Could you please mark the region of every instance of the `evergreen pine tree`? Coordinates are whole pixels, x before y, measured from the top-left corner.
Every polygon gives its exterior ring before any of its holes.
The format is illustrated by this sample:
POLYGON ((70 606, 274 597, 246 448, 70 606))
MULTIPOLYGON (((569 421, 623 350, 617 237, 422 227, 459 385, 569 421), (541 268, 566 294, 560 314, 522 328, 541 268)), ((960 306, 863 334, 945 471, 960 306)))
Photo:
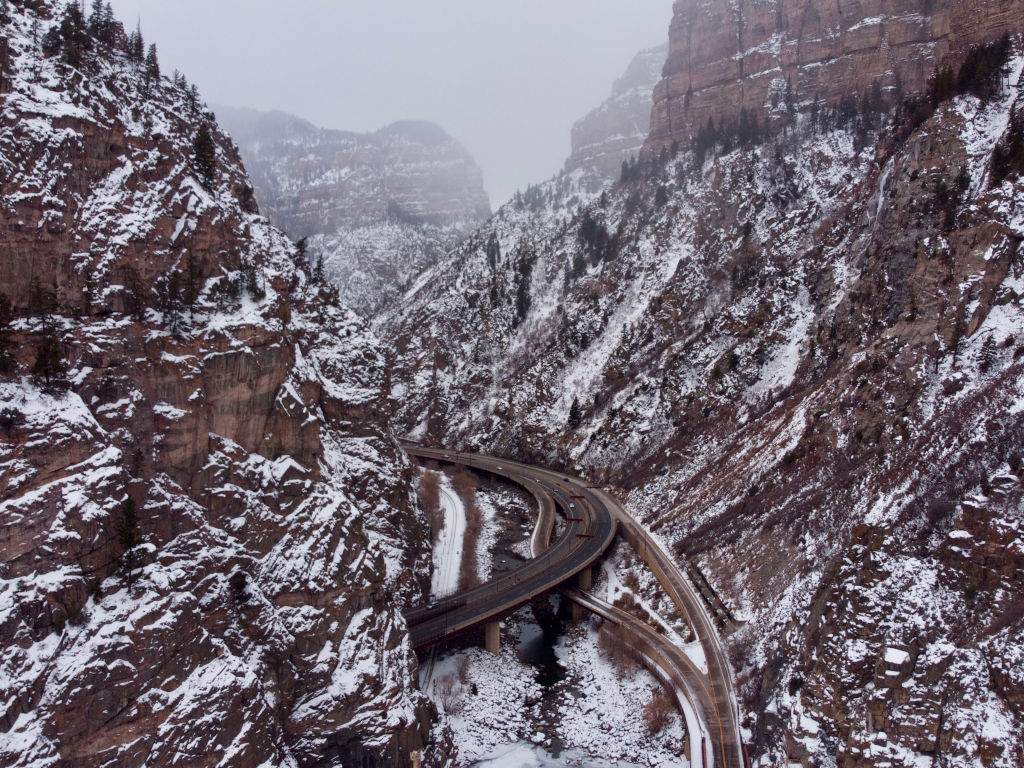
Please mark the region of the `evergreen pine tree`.
POLYGON ((570 276, 573 280, 583 274, 586 270, 586 264, 583 253, 580 249, 575 249, 573 257, 573 261, 570 273, 570 276))
POLYGON ((523 322, 527 316, 532 304, 532 298, 530 294, 531 280, 533 265, 532 261, 523 258, 519 260, 518 269, 518 273, 516 297, 516 320, 515 325, 517 326, 523 322))
POLYGON ((82 290, 82 300, 81 313, 89 316, 92 312, 92 308, 95 298, 95 291, 96 287, 95 274, 91 264, 89 264, 86 270, 84 284, 82 290))
POLYGON ((216 158, 215 145, 209 123, 203 122, 200 127, 193 142, 193 149, 195 168, 205 186, 210 189, 215 181, 216 171, 216 158))
POLYGON ((62 48, 62 44, 59 26, 49 27, 41 39, 41 48, 44 55, 48 57, 53 57, 60 53, 62 48))
POLYGON ((43 46, 45 55, 53 56, 61 52, 63 61, 70 66, 77 67, 81 65, 85 54, 91 47, 91 39, 83 12, 76 2, 72 2, 67 5, 59 22, 55 27, 51 27, 44 37, 43 46))
MULTIPOLYGON (((872 83, 870 98, 870 111, 875 116, 881 116, 886 110, 881 84, 876 78, 872 83)), ((877 122, 880 126, 880 121, 877 122)))
POLYGON ((135 579, 136 549, 139 543, 138 530, 138 517, 136 504, 130 496, 122 506, 116 526, 116 533, 121 550, 121 554, 118 559, 119 564, 123 571, 129 586, 133 584, 135 579))
POLYGON ((129 62, 133 64, 136 68, 144 62, 145 46, 140 24, 138 24, 135 31, 128 36, 127 51, 129 62))
POLYGON ((180 273, 176 270, 172 270, 169 274, 160 279, 158 285, 164 324, 173 336, 179 336, 181 327, 182 297, 182 282, 180 273))
POLYGON ((576 429, 582 423, 582 416, 581 409, 578 397, 575 396, 570 408, 567 424, 570 429, 576 429))
POLYGON ((997 356, 996 351, 996 345, 994 337, 989 336, 982 345, 979 356, 979 370, 982 372, 987 372, 995 361, 997 356))
POLYGON ((116 19, 111 2, 109 0, 105 3, 104 10, 104 17, 106 28, 106 37, 105 42, 112 46, 117 40, 117 32, 123 33, 123 28, 116 19))
POLYGON ((750 124, 749 119, 749 114, 746 108, 741 108, 738 133, 738 139, 741 146, 748 146, 751 142, 750 124))
POLYGON ((490 269, 493 273, 496 270, 498 261, 501 255, 500 246, 496 232, 492 232, 486 248, 486 253, 490 269))
POLYGON ((53 330, 51 326, 46 326, 40 336, 35 361, 31 369, 31 373, 36 382, 44 388, 53 391, 64 391, 70 387, 67 377, 67 368, 65 360, 63 347, 53 330))
POLYGON ((90 35, 105 45, 112 46, 116 41, 116 35, 117 23, 110 2, 103 2, 103 0, 93 0, 88 21, 88 30, 90 35))
POLYGON ((51 322, 51 316, 57 309, 56 289, 49 290, 42 287, 37 276, 33 275, 30 280, 28 304, 29 313, 40 321, 41 328, 45 330, 51 322))
POLYGON ((28 311, 30 317, 34 317, 39 314, 41 308, 40 306, 42 299, 42 289, 38 277, 33 273, 30 278, 27 307, 28 311))
POLYGON ((89 32, 95 37, 100 37, 101 32, 104 24, 104 9, 103 0, 92 0, 90 13, 88 23, 89 32))
POLYGON ((160 70, 156 45, 152 43, 149 47, 145 62, 145 76, 148 83, 159 81, 161 75, 160 70))
POLYGON ((992 187, 998 186, 1008 178, 1024 175, 1024 115, 1018 114, 1012 116, 1007 130, 1003 138, 994 148, 990 163, 991 174, 990 183, 992 187))
POLYGON ((43 288, 34 275, 30 283, 29 310, 38 315, 41 325, 35 361, 31 369, 31 374, 37 383, 47 389, 57 391, 66 390, 69 385, 63 347, 56 335, 52 315, 57 311, 56 286, 51 290, 43 288))
POLYGON ((135 321, 140 323, 145 319, 146 303, 146 290, 141 278, 135 268, 130 265, 126 268, 125 279, 125 311, 130 314, 135 321))

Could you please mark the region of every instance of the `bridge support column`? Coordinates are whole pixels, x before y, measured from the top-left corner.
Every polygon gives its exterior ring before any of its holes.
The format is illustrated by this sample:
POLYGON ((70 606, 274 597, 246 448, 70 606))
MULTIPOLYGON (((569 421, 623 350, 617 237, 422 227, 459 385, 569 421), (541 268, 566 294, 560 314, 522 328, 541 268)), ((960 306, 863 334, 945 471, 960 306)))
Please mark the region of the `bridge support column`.
MULTIPOLYGON (((593 585, 592 569, 588 567, 579 573, 578 577, 578 588, 583 591, 589 591, 593 585)), ((582 621, 584 617, 584 609, 576 603, 572 603, 572 622, 577 623, 582 621)))
POLYGON ((592 588, 593 584, 592 568, 588 567, 579 573, 578 580, 578 588, 583 591, 588 591, 592 588))
POLYGON ((485 650, 495 655, 500 655, 500 623, 496 621, 485 624, 485 650))

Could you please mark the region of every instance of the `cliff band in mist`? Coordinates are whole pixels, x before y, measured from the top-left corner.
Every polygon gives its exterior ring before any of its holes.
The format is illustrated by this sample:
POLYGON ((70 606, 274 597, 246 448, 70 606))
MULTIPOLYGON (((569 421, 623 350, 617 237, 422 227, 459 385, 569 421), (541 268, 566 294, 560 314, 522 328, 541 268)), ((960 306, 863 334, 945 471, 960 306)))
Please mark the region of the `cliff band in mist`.
POLYGON ((419 273, 434 264, 491 214, 480 169, 466 150, 437 126, 426 122, 398 122, 370 135, 321 129, 285 113, 219 108, 217 112, 239 147, 255 184, 255 195, 263 212, 296 241, 308 237, 308 251, 322 259, 325 275, 338 286, 343 302, 369 317, 397 301, 419 273))
POLYGON ((668 51, 667 44, 638 53, 623 75, 614 83, 611 97, 576 123, 571 132, 572 152, 563 169, 568 175, 581 170, 586 190, 592 192, 599 191, 604 184, 618 179, 623 161, 630 160, 640 151, 649 135, 653 90, 660 80, 668 51))

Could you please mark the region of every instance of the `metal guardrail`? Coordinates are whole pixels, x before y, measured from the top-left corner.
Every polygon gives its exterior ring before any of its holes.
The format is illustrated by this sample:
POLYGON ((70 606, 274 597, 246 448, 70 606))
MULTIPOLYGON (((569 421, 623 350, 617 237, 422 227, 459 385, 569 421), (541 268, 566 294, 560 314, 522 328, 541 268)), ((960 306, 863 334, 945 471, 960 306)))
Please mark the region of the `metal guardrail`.
POLYGON ((701 570, 691 561, 687 559, 685 567, 687 574, 704 602, 713 613, 724 624, 728 623, 734 625, 739 624, 726 603, 720 597, 708 581, 701 570))

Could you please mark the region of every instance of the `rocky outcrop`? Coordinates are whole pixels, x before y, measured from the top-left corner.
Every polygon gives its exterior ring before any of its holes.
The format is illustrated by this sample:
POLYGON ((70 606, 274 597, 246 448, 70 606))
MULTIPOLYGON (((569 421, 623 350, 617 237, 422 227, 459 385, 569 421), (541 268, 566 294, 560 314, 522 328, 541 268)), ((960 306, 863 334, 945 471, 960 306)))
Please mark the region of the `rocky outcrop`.
POLYGON ((1009 29, 1018 29, 1024 12, 1022 0, 917 0, 822 3, 811 0, 744 0, 735 4, 717 0, 676 0, 670 31, 670 45, 663 81, 655 88, 651 133, 645 149, 649 156, 676 142, 687 146, 698 130, 712 120, 716 126, 737 126, 742 108, 760 117, 762 123, 787 124, 795 107, 817 101, 835 106, 845 97, 860 97, 877 83, 893 104, 902 94, 922 91, 937 67, 959 63, 970 46, 993 41, 1009 29))
POLYGON ((295 239, 309 238, 309 250, 322 259, 324 272, 339 289, 343 302, 369 317, 395 302, 421 272, 461 241, 466 234, 491 213, 480 170, 466 150, 436 125, 420 122, 399 122, 370 135, 321 129, 291 115, 221 107, 217 113, 238 144, 256 186, 256 198, 263 213, 295 239))
POLYGON ((610 98, 575 124, 572 130, 572 152, 565 165, 565 173, 582 172, 586 189, 592 192, 600 189, 605 183, 619 179, 623 162, 638 155, 649 134, 653 88, 660 81, 668 50, 667 45, 643 51, 635 57, 621 78, 615 82, 610 98))
POLYGON ((189 87, 147 75, 126 57, 119 25, 100 40, 78 30, 76 48, 46 33, 64 12, 64 3, 10 2, 11 19, 0 27, 7 54, 0 108, 0 290, 11 299, 13 318, 2 322, 3 351, 11 358, 0 379, 0 674, 0 763, 11 766, 192 765, 409 765, 412 751, 428 746, 432 708, 413 688, 415 663, 400 610, 421 593, 426 535, 410 484, 410 465, 389 429, 387 371, 379 343, 300 258, 290 240, 255 213, 252 190, 233 146, 189 87), (213 147, 201 158, 197 138, 202 124, 209 125, 213 147))

